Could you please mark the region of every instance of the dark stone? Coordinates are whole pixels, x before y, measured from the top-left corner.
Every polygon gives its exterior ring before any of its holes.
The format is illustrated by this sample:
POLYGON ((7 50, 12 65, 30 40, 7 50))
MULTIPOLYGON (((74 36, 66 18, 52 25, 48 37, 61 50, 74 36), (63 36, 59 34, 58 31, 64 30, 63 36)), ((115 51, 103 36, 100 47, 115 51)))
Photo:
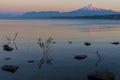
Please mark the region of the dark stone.
POLYGON ((8 72, 15 73, 16 71, 19 67, 15 65, 4 65, 4 67, 3 65, 1 69, 8 72))
POLYGON ((74 57, 74 58, 78 60, 82 60, 88 57, 85 55, 79 55, 74 57))
POLYGON ((70 44, 73 42, 70 42, 72 41, 68 42, 70 44))
POLYGON ((6 47, 10 47, 7 45, 3 45, 4 49, 6 47))
POLYGON ((3 46, 5 51, 13 51, 13 48, 7 45, 5 45, 3 46))
POLYGON ((57 42, 52 42, 54 44, 57 42))
POLYGON ((4 60, 11 60, 11 58, 9 56, 8 58, 4 58, 4 60))
POLYGON ((120 42, 112 42, 113 45, 119 45, 120 43, 120 42))
POLYGON ((34 63, 34 61, 32 60, 30 60, 26 62, 30 63, 34 63))
POLYGON ((88 42, 85 42, 84 45, 89 46, 92 44, 88 42))
POLYGON ((91 80, 115 80, 115 76, 114 73, 113 73, 110 71, 104 70, 106 71, 98 71, 92 72, 88 74, 88 79, 91 80))

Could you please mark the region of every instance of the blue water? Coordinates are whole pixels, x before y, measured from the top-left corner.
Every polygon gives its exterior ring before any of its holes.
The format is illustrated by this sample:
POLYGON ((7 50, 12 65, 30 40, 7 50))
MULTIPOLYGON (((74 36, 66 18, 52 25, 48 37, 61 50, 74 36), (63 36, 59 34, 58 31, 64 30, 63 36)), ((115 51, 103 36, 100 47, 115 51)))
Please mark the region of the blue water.
POLYGON ((87 74, 96 70, 108 70, 113 72, 116 76, 116 80, 120 80, 119 74, 120 75, 119 69, 120 71, 120 62, 119 64, 120 56, 120 45, 114 45, 110 43, 113 42, 120 41, 120 21, 114 20, 66 20, 68 19, 62 20, 48 20, 44 19, 46 20, 0 20, 0 68, 4 65, 15 65, 19 66, 18 70, 14 73, 11 73, 6 71, 0 70, 0 79, 3 80, 88 80, 87 78, 87 74), (50 46, 51 47, 47 55, 47 57, 42 55, 44 55, 43 51, 37 42, 39 37, 44 41, 49 37, 50 37, 54 38, 55 44, 51 43, 50 46), (14 44, 12 41, 9 45, 14 48, 14 50, 9 52, 4 50, 3 49, 3 45, 7 44, 8 40, 7 40, 6 36, 10 38, 12 40, 14 37, 16 32, 19 32, 14 44), (77 55, 87 55, 87 58, 83 60, 77 60, 73 57, 77 55), (52 61, 51 62, 51 64, 47 63, 45 60, 43 64, 39 63, 41 62, 39 61, 43 59, 52 61), (92 45, 90 46, 86 46, 84 45, 85 41, 89 41, 92 45), (97 56, 97 50, 102 58, 104 58, 99 61, 100 57, 97 56), (12 60, 5 60, 3 59, 8 57, 12 58, 10 59, 12 60), (28 63, 29 59, 34 61, 34 63, 28 63), (72 41, 71 45, 67 42, 72 41))

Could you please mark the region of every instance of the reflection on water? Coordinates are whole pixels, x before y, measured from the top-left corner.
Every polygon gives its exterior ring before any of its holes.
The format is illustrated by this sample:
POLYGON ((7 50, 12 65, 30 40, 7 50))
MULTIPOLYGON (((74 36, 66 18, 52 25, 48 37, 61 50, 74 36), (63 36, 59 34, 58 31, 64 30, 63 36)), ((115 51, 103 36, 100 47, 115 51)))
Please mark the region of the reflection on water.
POLYGON ((0 67, 2 67, 5 65, 15 65, 19 66, 19 68, 14 74, 14 75, 2 70, 0 72, 0 79, 3 80, 88 80, 86 76, 88 72, 90 72, 96 70, 96 68, 100 70, 110 70, 115 73, 116 77, 116 80, 120 80, 119 74, 120 75, 119 69, 120 65, 119 60, 120 55, 119 50, 119 45, 117 46, 112 45, 108 42, 119 42, 120 40, 120 22, 113 21, 114 24, 108 24, 112 22, 111 21, 95 20, 97 21, 89 20, 10 20, 12 21, 6 20, 1 20, 0 23, 0 46, 1 44, 0 53, 0 67), (88 56, 86 59, 82 60, 75 60, 73 57, 79 54, 83 54, 88 56), (8 48, 13 48, 13 49, 10 54, 8 51, 3 51, 3 45, 8 48), (53 64, 55 59, 55 63, 52 67, 46 64, 53 64), (51 46, 54 51, 52 51, 52 54, 49 53, 51 49, 51 46), (14 32, 20 32, 19 37, 17 37, 18 35, 19 34, 14 32), (39 41, 38 38, 40 35, 42 39, 42 41, 39 37, 39 41), (39 68, 41 68, 42 69, 38 69, 38 62, 39 64, 39 68), (54 37, 55 41, 52 41, 54 37), (36 41, 38 41, 38 42, 36 45, 36 41), (86 45, 88 46, 90 47, 86 47, 86 45), (97 60, 96 62, 96 58, 97 56, 97 60), (56 25, 59 24, 61 25, 56 25), (68 25, 63 25, 66 24, 68 25), (70 44, 72 45, 67 45, 70 44), (97 50, 96 52, 94 51, 97 50), (27 61, 28 63, 25 62, 27 61), (32 64, 27 64, 30 63, 32 64))
POLYGON ((100 63, 100 62, 104 60, 104 57, 100 55, 99 51, 97 49, 96 53, 98 60, 96 62, 96 69, 100 63))

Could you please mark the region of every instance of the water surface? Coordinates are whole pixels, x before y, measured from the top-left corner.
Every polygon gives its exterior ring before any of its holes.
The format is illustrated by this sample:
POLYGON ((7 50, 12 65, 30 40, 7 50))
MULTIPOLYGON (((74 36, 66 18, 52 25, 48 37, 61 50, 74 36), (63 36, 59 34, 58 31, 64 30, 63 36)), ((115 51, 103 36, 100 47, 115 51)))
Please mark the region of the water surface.
POLYGON ((69 80, 88 80, 86 75, 90 72, 97 70, 109 70, 113 72, 116 76, 116 80, 120 80, 119 74, 120 75, 119 69, 120 71, 120 62, 119 64, 120 56, 120 46, 111 44, 110 42, 119 42, 120 40, 120 22, 116 20, 72 20, 64 19, 58 20, 56 19, 50 20, 44 19, 46 20, 0 20, 0 67, 7 64, 8 65, 15 65, 19 66, 18 70, 14 73, 7 72, 2 70, 1 68, 0 73, 0 79, 3 80, 69 80), (50 45, 51 48, 47 55, 47 57, 43 56, 44 55, 43 51, 39 46, 37 42, 39 37, 44 41, 49 37, 52 37, 56 43, 50 45), (17 32, 19 33, 14 43, 9 44, 10 46, 14 48, 14 50, 9 52, 4 50, 3 49, 3 45, 7 44, 8 40, 7 38, 13 39, 16 33, 17 32), (78 60, 74 59, 74 56, 78 55, 82 55, 81 54, 89 56, 86 59, 82 60, 78 60), (47 59, 51 60, 52 64, 49 64, 45 62, 42 64, 40 62, 41 59, 47 59), (85 46, 84 44, 85 42, 89 42, 93 45, 89 46, 85 46), (97 50, 103 59, 98 58, 97 54, 96 54, 97 50), (10 59, 12 60, 5 60, 3 59, 8 57, 12 58, 10 59), (28 63, 29 59, 34 61, 34 63, 28 63), (71 41, 72 43, 70 44, 67 42, 71 41))

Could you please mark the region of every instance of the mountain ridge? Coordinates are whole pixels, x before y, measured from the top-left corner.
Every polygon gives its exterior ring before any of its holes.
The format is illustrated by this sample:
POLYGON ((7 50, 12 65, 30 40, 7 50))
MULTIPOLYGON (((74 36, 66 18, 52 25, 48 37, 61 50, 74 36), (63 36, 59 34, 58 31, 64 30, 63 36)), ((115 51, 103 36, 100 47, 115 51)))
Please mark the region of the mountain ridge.
POLYGON ((48 11, 34 12, 33 14, 29 14, 33 12, 28 12, 22 15, 25 17, 31 17, 29 16, 34 17, 42 17, 40 18, 46 17, 44 18, 51 17, 59 17, 57 16, 61 17, 65 17, 64 16, 68 17, 81 16, 86 16, 101 15, 109 15, 116 14, 120 14, 120 12, 118 12, 110 10, 105 9, 98 7, 94 4, 90 4, 90 5, 84 7, 80 9, 75 10, 67 12, 52 11, 48 11))
MULTIPOLYGON (((10 16, 11 15, 7 16, 0 16, 0 18, 18 18, 23 19, 21 18, 34 19, 51 18, 65 18, 66 16, 66 18, 70 17, 74 18, 73 17, 77 18, 77 17, 81 18, 80 17, 84 18, 83 17, 87 18, 87 16, 102 16, 113 15, 117 15, 120 16, 117 14, 120 14, 120 12, 110 10, 98 7, 97 5, 93 4, 89 4, 89 5, 76 10, 71 11, 67 12, 52 11, 38 11, 40 12, 33 11, 24 13, 20 15, 18 15, 12 16, 14 15, 10 16)), ((118 16, 114 16, 116 17, 118 16)), ((89 17, 91 18, 93 17, 89 17)))

